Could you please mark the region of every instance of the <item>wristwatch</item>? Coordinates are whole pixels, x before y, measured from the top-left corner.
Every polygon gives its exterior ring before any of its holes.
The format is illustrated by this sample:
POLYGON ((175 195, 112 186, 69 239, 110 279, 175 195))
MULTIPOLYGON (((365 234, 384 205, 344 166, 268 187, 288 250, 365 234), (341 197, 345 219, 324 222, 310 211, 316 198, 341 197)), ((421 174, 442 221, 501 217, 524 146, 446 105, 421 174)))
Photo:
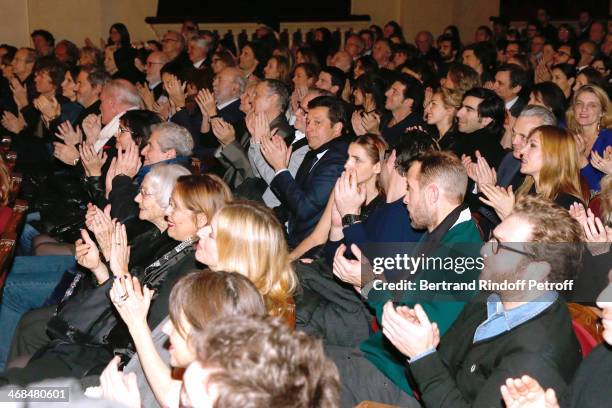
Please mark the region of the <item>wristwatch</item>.
POLYGON ((348 214, 342 217, 342 224, 344 228, 361 221, 361 216, 356 214, 348 214))

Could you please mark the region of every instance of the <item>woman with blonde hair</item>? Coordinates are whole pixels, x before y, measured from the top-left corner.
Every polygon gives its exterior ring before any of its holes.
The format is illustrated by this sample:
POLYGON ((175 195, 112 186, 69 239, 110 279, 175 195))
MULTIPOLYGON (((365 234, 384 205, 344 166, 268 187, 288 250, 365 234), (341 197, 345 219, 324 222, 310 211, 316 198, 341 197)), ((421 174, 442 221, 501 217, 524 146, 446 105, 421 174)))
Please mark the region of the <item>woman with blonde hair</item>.
POLYGON ((263 297, 269 314, 286 318, 290 325, 295 325, 293 296, 299 283, 290 262, 283 228, 271 210, 264 206, 253 202, 242 201, 229 204, 216 213, 210 224, 198 231, 199 241, 196 250, 196 259, 213 270, 222 270, 230 272, 237 272, 246 276, 253 282, 263 297))
POLYGON ((571 105, 567 113, 567 127, 576 134, 580 156, 581 175, 587 180, 590 190, 596 192, 600 190, 600 181, 604 174, 590 163, 592 152, 596 152, 600 156, 604 156, 605 147, 612 145, 612 105, 606 91, 594 85, 586 85, 575 91, 571 105))
POLYGON ((438 135, 432 135, 441 150, 446 150, 453 151, 459 137, 459 133, 455 120, 457 111, 461 107, 462 95, 460 92, 441 87, 438 91, 434 92, 430 100, 425 107, 425 119, 428 124, 435 126, 438 135))
POLYGON ((295 260, 302 257, 313 258, 318 255, 318 250, 328 241, 333 222, 342 223, 343 216, 349 214, 361 217, 361 220, 365 219, 376 207, 384 202, 384 195, 378 179, 380 174, 385 153, 388 145, 382 136, 369 133, 357 137, 348 147, 348 158, 344 167, 345 171, 338 179, 323 214, 312 233, 301 242, 290 254, 291 259, 295 260), (348 210, 335 201, 336 192, 352 187, 357 189, 363 196, 364 200, 359 207, 348 210))
MULTIPOLYGON (((521 161, 520 172, 526 176, 524 182, 516 191, 516 198, 526 195, 537 195, 553 201, 560 206, 569 210, 572 204, 588 202, 588 195, 581 183, 578 151, 576 147, 576 141, 569 131, 555 126, 546 125, 535 128, 531 131, 525 145, 521 151, 521 161)), ((489 185, 482 185, 481 189, 487 199, 480 198, 484 203, 493 207, 502 220, 509 215, 514 205, 515 199, 511 189, 506 190, 502 188, 489 185)))

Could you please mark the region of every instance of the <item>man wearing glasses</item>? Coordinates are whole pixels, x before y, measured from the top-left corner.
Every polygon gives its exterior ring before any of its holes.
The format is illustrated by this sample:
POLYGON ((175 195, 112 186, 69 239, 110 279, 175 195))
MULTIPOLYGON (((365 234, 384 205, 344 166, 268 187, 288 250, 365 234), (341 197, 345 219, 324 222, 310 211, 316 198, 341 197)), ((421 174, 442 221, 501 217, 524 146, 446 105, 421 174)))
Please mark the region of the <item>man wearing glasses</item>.
MULTIPOLYGON (((428 406, 501 406, 499 389, 508 377, 519 377, 526 373, 559 393, 564 390, 580 361, 580 350, 572 330, 571 319, 566 303, 556 291, 534 289, 522 291, 500 290, 495 293, 483 293, 465 307, 447 332, 441 338, 436 322, 431 321, 421 306, 397 308, 390 302, 385 305, 382 318, 383 333, 407 359, 406 366, 420 393, 421 401, 428 406)), ((484 268, 479 279, 496 283, 525 280, 543 283, 556 283, 575 278, 581 260, 581 233, 579 224, 562 208, 543 198, 527 196, 517 202, 512 214, 493 231, 493 239, 483 246, 484 268)))
POLYGON ((163 86, 160 72, 162 68, 169 60, 167 55, 163 52, 159 51, 154 51, 147 58, 145 70, 148 88, 152 91, 153 95, 154 101, 158 101, 163 92, 163 86))

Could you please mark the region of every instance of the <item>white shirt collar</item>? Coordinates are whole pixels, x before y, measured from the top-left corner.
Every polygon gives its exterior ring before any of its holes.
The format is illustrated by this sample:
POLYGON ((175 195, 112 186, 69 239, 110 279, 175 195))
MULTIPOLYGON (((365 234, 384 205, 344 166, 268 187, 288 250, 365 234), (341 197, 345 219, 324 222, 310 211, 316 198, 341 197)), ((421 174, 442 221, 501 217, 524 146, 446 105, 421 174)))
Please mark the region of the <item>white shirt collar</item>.
POLYGON ((160 81, 158 81, 154 83, 148 85, 149 89, 152 90, 159 84, 161 83, 161 79, 160 81))
POLYGON ((465 208, 460 214, 456 222, 455 222, 451 228, 451 229, 461 223, 471 220, 472 216, 469 208, 465 208))
POLYGON ((217 108, 218 110, 222 110, 224 108, 228 106, 239 99, 240 98, 235 98, 221 104, 217 104, 217 108))
POLYGON ((205 60, 206 59, 202 59, 198 61, 193 64, 194 67, 196 68, 200 68, 203 63, 205 60))
MULTIPOLYGON (((121 116, 125 113, 125 111, 118 114, 101 129, 99 136, 97 140, 94 144, 94 148, 96 152, 99 152, 103 147, 111 138, 115 136, 119 128, 121 116)), ((133 110, 138 109, 137 107, 133 107, 126 110, 133 110)))
POLYGON ((517 101, 519 97, 517 95, 516 97, 509 101, 505 103, 505 106, 506 110, 510 110, 512 107, 517 101))

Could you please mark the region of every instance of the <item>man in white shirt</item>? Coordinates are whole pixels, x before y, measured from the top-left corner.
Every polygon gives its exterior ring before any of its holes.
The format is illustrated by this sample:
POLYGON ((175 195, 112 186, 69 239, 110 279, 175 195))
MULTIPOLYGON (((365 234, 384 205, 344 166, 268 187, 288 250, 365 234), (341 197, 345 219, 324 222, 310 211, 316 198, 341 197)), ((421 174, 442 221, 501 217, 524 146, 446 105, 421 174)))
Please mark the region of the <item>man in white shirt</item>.
POLYGON ((190 61, 192 62, 195 69, 203 69, 210 64, 207 63, 207 58, 209 50, 209 42, 203 37, 197 36, 192 38, 189 42, 188 47, 188 53, 190 61))

